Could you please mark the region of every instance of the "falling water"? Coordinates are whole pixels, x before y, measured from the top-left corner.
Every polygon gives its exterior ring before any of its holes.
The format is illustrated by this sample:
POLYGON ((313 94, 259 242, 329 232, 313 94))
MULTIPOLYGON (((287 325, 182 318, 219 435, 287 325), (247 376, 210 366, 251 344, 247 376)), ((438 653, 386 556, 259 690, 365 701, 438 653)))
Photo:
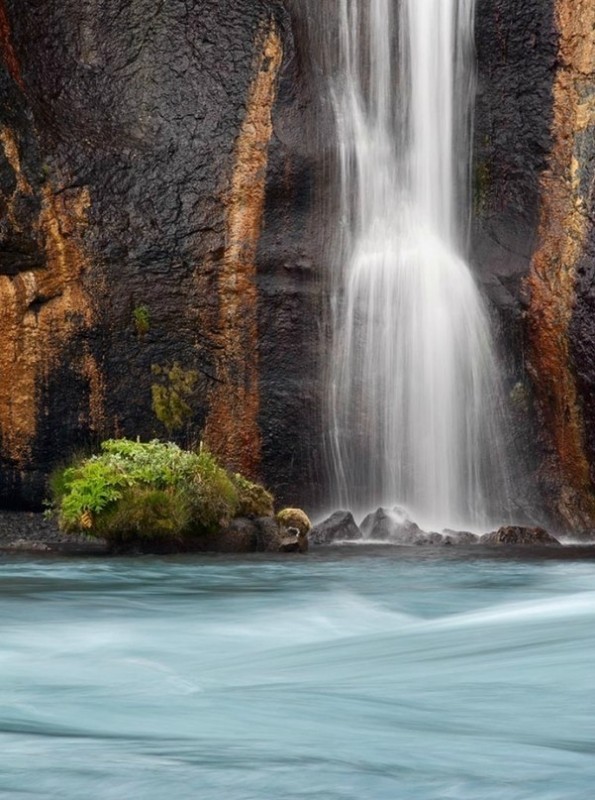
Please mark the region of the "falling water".
POLYGON ((335 348, 331 380, 333 469, 337 482, 337 501, 357 509, 398 502, 406 505, 428 525, 486 525, 491 509, 502 520, 506 515, 506 471, 500 450, 498 373, 487 312, 464 256, 474 76, 473 43, 474 0, 339 0, 339 69, 332 87, 340 148, 342 232, 335 298, 335 348))

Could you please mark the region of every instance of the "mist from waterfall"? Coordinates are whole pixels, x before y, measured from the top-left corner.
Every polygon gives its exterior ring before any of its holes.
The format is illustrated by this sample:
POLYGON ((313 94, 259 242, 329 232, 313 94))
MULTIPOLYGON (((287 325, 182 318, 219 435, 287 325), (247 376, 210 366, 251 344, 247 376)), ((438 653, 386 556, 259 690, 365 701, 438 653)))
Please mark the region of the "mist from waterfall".
POLYGON ((404 504, 426 525, 486 527, 491 514, 502 522, 508 513, 507 476, 500 427, 501 392, 488 314, 465 258, 474 81, 474 0, 339 0, 338 66, 333 81, 333 101, 339 140, 341 184, 341 239, 337 257, 334 298, 334 350, 330 378, 332 467, 336 482, 335 504, 366 511, 378 504, 404 504))

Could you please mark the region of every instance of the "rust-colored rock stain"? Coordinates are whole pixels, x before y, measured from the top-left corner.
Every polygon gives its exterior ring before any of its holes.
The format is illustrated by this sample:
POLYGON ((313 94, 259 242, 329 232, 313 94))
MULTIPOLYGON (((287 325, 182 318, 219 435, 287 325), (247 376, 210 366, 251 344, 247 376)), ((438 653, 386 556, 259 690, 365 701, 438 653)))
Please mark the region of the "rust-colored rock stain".
POLYGON ((219 315, 217 341, 219 351, 216 378, 209 400, 210 409, 204 433, 205 443, 229 466, 248 475, 258 476, 261 454, 261 435, 257 419, 260 409, 259 380, 256 268, 255 262, 264 209, 269 143, 273 132, 272 111, 276 96, 278 74, 283 55, 281 39, 273 22, 269 27, 260 33, 256 75, 251 85, 245 118, 235 147, 235 165, 226 206, 226 243, 218 278, 219 315))
MULTIPOLYGON (((18 466, 23 466, 30 457, 39 415, 43 413, 41 405, 43 387, 50 377, 53 369, 59 366, 64 346, 79 332, 90 327, 93 317, 92 306, 81 280, 88 265, 82 244, 82 235, 87 223, 87 213, 90 203, 89 190, 84 188, 55 193, 47 182, 42 191, 38 230, 45 254, 45 268, 33 271, 24 271, 14 276, 0 276, 0 338, 3 343, 0 353, 0 438, 4 455, 18 466)), ((90 415, 92 423, 100 421, 103 389, 98 366, 82 344, 80 356, 74 365, 87 379, 90 389, 90 415)), ((6 129, 0 132, 0 142, 16 177, 15 193, 32 191, 22 173, 17 143, 11 132, 6 129)))
POLYGON ((10 23, 8 17, 5 6, 4 0, 0 0, 0 53, 8 71, 11 76, 20 89, 24 92, 25 88, 21 73, 20 65, 13 47, 10 23))
POLYGON ((589 466, 585 452, 583 423, 575 380, 571 367, 569 333, 574 297, 576 265, 583 251, 589 226, 587 200, 581 189, 578 137, 595 126, 595 107, 593 103, 595 84, 595 4, 590 0, 557 0, 556 12, 559 35, 559 66, 554 84, 553 145, 547 170, 541 178, 542 199, 538 249, 535 253, 527 282, 530 298, 528 314, 529 365, 542 418, 554 452, 555 464, 551 467, 561 478, 563 486, 555 501, 555 510, 569 526, 591 525, 595 519, 595 500, 589 474, 589 466))

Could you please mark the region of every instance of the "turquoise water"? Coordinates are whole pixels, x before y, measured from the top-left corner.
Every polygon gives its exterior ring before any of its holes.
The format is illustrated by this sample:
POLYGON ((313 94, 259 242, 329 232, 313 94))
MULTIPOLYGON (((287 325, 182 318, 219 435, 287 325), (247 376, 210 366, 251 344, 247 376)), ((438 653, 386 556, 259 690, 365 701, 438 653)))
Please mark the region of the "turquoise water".
POLYGON ((595 794, 595 556, 564 553, 564 558, 525 554, 517 559, 473 552, 394 550, 339 550, 280 560, 213 558, 86 560, 6 558, 0 563, 0 798, 62 798, 66 800, 303 800, 509 799, 590 800, 595 794))

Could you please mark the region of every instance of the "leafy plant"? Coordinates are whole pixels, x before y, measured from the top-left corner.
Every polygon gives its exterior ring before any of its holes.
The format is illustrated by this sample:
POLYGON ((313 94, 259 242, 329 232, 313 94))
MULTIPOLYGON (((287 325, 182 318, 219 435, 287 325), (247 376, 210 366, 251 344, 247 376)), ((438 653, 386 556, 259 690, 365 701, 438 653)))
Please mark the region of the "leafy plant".
POLYGON ((145 487, 134 487, 124 492, 119 503, 106 513, 97 518, 94 528, 96 534, 114 542, 134 541, 151 539, 181 541, 191 522, 190 511, 180 491, 174 488, 164 489, 157 489, 145 487))
POLYGON ((141 305, 134 308, 132 313, 134 325, 138 336, 141 337, 147 334, 150 329, 150 313, 149 308, 145 305, 141 305))
POLYGON ((252 484, 239 476, 232 476, 220 466, 212 454, 201 446, 199 452, 184 450, 172 443, 153 441, 144 443, 125 439, 103 441, 100 453, 91 457, 80 458, 71 466, 54 474, 51 483, 53 508, 62 529, 71 532, 84 532, 113 541, 154 538, 178 540, 208 532, 215 532, 225 525, 244 508, 240 497, 252 484))
POLYGON ((195 392, 199 374, 193 370, 183 370, 176 361, 172 366, 168 367, 153 364, 151 369, 154 376, 159 378, 159 382, 153 384, 151 388, 152 398, 152 408, 156 417, 165 427, 169 435, 184 428, 192 415, 192 409, 190 402, 195 392))

